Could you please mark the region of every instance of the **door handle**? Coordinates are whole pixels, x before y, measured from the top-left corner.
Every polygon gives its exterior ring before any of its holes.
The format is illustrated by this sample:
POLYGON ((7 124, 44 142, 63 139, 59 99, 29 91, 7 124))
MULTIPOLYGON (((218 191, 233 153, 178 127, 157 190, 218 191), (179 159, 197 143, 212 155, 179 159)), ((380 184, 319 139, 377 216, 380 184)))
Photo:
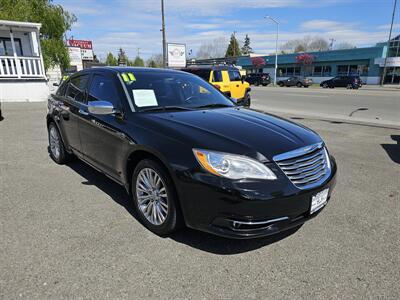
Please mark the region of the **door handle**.
POLYGON ((239 85, 236 85, 236 87, 239 87, 239 85))
POLYGON ((88 114, 89 116, 89 113, 81 108, 80 108, 78 112, 79 112, 79 114, 87 116, 88 114))

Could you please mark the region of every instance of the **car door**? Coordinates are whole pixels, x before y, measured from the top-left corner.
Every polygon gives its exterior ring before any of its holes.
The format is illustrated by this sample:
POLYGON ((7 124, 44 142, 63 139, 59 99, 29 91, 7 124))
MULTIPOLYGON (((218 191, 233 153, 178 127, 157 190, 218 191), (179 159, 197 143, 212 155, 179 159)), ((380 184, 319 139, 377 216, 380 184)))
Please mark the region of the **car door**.
MULTIPOLYGON (((79 124, 80 128, 80 134, 84 159, 110 176, 117 180, 120 180, 122 170, 119 163, 124 152, 127 145, 127 137, 123 131, 126 123, 120 113, 105 115, 95 115, 86 110, 85 114, 82 118, 79 124)), ((91 81, 88 90, 88 105, 93 101, 107 101, 112 103, 115 109, 121 112, 124 111, 120 99, 125 96, 122 89, 121 84, 118 80, 111 75, 104 73, 93 73, 91 81)))
POLYGON ((335 77, 332 79, 332 86, 335 87, 340 87, 341 85, 341 77, 339 76, 335 77))
POLYGON ((237 70, 228 70, 230 88, 231 92, 231 97, 238 99, 240 99, 244 98, 245 94, 245 90, 241 77, 240 72, 237 70))
POLYGON ((341 76, 339 82, 339 87, 346 87, 347 85, 347 77, 345 76, 341 76))
POLYGON ((59 116, 59 124, 65 144, 73 150, 77 155, 81 155, 81 145, 78 124, 78 120, 85 104, 85 93, 88 81, 89 81, 89 74, 82 74, 71 78, 66 84, 66 91, 64 95, 59 96, 60 103, 59 108, 60 111, 59 116))

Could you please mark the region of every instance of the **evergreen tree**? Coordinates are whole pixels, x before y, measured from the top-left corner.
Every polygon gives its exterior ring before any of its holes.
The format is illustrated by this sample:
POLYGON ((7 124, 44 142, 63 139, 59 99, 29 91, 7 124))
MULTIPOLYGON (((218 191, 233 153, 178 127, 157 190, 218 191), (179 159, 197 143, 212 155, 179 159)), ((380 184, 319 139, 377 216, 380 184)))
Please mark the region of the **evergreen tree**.
POLYGON ((250 39, 248 35, 249 34, 246 34, 243 46, 241 49, 242 55, 248 55, 254 52, 253 51, 253 50, 250 45, 250 39))
POLYGON ((107 55, 106 62, 105 62, 107 66, 117 66, 118 62, 116 57, 114 57, 114 56, 110 51, 107 55))
POLYGON ((142 67, 144 67, 144 63, 143 59, 138 56, 137 55, 133 63, 133 66, 142 67))
POLYGON ((239 44, 234 34, 232 34, 230 40, 230 42, 226 51, 225 57, 230 57, 239 56, 241 55, 241 51, 239 45, 239 44))

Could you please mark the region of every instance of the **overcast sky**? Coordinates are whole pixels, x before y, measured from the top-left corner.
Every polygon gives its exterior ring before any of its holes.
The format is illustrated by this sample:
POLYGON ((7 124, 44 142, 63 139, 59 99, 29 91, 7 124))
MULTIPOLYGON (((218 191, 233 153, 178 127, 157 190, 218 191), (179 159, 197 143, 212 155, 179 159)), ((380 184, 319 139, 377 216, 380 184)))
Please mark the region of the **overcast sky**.
MULTIPOLYGON (((368 46, 387 39, 393 4, 393 0, 242 0, 165 0, 167 41, 183 43, 195 53, 201 43, 223 36, 228 38, 233 31, 237 31, 238 40, 242 41, 245 34, 249 34, 252 48, 258 53, 274 53, 275 45, 275 25, 262 17, 269 14, 281 23, 280 34, 280 43, 307 35, 318 35, 323 37, 336 39, 336 43, 349 42, 359 47, 368 46)), ((66 37, 92 40, 95 53, 103 59, 108 51, 116 53, 119 47, 123 48, 130 58, 135 56, 139 47, 141 56, 147 58, 153 54, 162 53, 161 34, 160 0, 116 0, 112 1, 94 0, 54 0, 59 4, 77 16, 78 20, 66 37)), ((395 33, 399 33, 400 29, 399 6, 396 16, 395 33)))

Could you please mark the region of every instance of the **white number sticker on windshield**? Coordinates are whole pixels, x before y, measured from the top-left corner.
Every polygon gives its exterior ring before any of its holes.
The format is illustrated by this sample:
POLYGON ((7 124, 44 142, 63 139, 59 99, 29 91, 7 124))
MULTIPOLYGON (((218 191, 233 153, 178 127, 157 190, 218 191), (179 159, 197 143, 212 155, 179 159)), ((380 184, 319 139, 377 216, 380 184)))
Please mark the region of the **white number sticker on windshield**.
POLYGON ((147 89, 135 89, 137 90, 132 90, 133 95, 136 106, 140 107, 157 106, 158 104, 154 91, 155 90, 147 89))

